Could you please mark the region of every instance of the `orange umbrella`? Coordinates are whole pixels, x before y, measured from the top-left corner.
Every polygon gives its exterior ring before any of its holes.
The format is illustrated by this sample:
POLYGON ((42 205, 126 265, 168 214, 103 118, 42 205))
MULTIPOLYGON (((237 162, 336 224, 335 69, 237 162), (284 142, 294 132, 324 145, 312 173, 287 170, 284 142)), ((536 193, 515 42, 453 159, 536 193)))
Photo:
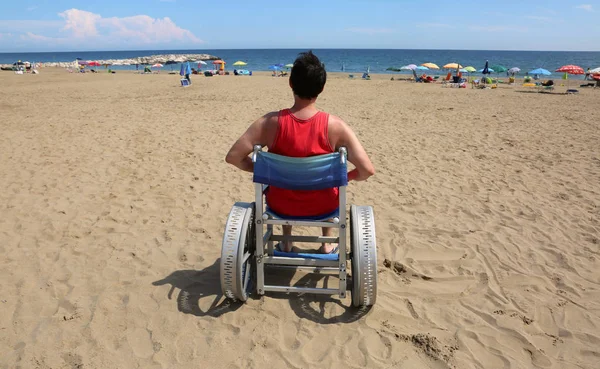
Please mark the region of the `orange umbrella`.
POLYGON ((214 63, 213 64, 225 64, 227 63, 222 60, 216 60, 212 62, 214 63))

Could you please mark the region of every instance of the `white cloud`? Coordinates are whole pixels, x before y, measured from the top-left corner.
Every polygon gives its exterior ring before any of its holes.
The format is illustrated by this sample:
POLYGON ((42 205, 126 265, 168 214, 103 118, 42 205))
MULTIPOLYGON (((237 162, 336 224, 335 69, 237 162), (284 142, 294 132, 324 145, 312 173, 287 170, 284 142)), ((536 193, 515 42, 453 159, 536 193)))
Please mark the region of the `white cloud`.
POLYGON ((354 33, 357 33, 371 35, 380 34, 393 33, 394 31, 393 29, 385 28, 366 28, 357 27, 353 28, 347 28, 346 31, 354 33))
POLYGON ((178 26, 169 18, 155 18, 145 15, 138 15, 127 17, 103 17, 99 14, 77 9, 70 9, 58 14, 63 20, 57 21, 37 21, 33 20, 25 21, 0 21, 0 32, 19 32, 18 36, 21 41, 50 46, 83 47, 87 49, 95 49, 114 46, 122 47, 163 46, 171 45, 188 46, 204 42, 191 32, 178 26))
POLYGON ((98 37, 97 23, 103 18, 99 15, 86 11, 75 9, 70 9, 58 14, 64 19, 65 23, 61 31, 71 31, 72 36, 80 38, 98 37))
POLYGON ((589 12, 593 12, 593 6, 589 4, 584 4, 576 6, 577 9, 581 9, 589 12))

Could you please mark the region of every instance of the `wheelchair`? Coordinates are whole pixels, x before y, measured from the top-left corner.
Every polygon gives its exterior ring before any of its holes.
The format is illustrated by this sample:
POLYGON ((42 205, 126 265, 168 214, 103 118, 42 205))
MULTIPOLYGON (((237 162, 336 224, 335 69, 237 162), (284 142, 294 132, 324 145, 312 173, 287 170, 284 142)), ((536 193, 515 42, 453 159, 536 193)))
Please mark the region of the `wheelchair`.
POLYGON ((347 291, 351 291, 352 305, 356 307, 372 306, 376 303, 377 289, 377 256, 374 214, 371 206, 350 205, 349 222, 346 218, 347 154, 345 147, 335 153, 303 158, 291 158, 263 151, 261 146, 255 145, 252 155, 254 165, 255 203, 234 203, 227 220, 223 239, 220 266, 220 281, 223 294, 230 299, 245 302, 254 291, 263 296, 266 292, 305 293, 335 295, 345 299, 347 291), (335 213, 314 217, 285 217, 271 211, 263 202, 265 187, 270 185, 291 190, 316 190, 339 187, 339 208, 335 213), (315 273, 333 273, 339 277, 339 285, 335 288, 316 288, 265 284, 265 270, 272 267, 292 268, 315 273), (287 253, 274 249, 274 243, 283 241, 314 243, 331 243, 338 244, 339 253, 333 254, 305 253, 287 253), (279 235, 274 234, 275 225, 284 225, 308 227, 330 227, 338 230, 338 237, 279 235), (349 226, 350 249, 347 246, 347 226, 349 226), (349 279, 347 265, 349 260, 351 267, 349 279))

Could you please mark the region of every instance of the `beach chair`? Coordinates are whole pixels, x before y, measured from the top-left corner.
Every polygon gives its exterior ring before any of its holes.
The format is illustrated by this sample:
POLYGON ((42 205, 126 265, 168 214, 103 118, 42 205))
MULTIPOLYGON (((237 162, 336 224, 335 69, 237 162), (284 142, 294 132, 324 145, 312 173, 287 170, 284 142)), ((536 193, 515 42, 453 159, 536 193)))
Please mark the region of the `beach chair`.
POLYGON ((190 85, 190 81, 188 79, 184 78, 183 78, 179 81, 181 82, 181 86, 184 87, 188 87, 190 85))
POLYGON ((220 265, 220 279, 222 291, 226 297, 245 302, 254 289, 260 296, 268 292, 305 293, 336 295, 344 299, 349 289, 354 307, 375 305, 377 290, 377 259, 374 214, 371 206, 350 206, 349 223, 346 219, 347 158, 345 147, 335 153, 303 158, 291 158, 264 152, 258 144, 251 155, 254 165, 255 203, 236 203, 231 210, 225 226, 220 265), (275 213, 264 205, 264 187, 270 185, 292 190, 317 190, 335 187, 339 188, 339 208, 335 213, 312 217, 285 217, 275 213), (335 273, 340 283, 322 288, 271 284, 265 284, 265 271, 270 268, 298 269, 316 273, 335 273), (284 253, 274 248, 274 243, 284 241, 319 243, 337 243, 339 252, 334 254, 306 253, 284 253), (277 225, 284 225, 308 227, 330 227, 338 230, 338 237, 276 235, 273 227, 277 225), (349 260, 351 265, 350 272, 352 283, 347 282, 348 273, 347 266, 349 260), (350 244, 347 248, 347 227, 349 227, 350 244))
POLYGON ((452 79, 452 74, 450 71, 444 79, 442 79, 442 84, 444 85, 448 83, 453 83, 451 82, 453 78, 452 79))

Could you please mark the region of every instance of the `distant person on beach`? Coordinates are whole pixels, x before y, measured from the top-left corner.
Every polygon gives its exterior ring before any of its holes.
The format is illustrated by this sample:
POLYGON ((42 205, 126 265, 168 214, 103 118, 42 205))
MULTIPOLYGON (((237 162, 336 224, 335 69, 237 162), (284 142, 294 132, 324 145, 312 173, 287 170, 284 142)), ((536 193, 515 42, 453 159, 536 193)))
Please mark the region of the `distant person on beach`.
POLYGON ((590 68, 587 68, 587 71, 586 71, 584 80, 589 80, 590 78, 590 68))
MULTIPOLYGON (((326 81, 326 72, 324 66, 313 52, 309 51, 300 54, 295 61, 289 77, 289 84, 294 94, 294 105, 290 108, 268 113, 254 122, 240 138, 233 144, 226 157, 226 162, 248 172, 253 172, 253 163, 249 155, 253 150, 254 145, 268 146, 269 152, 290 157, 308 157, 336 152, 342 146, 347 148, 348 160, 356 167, 348 173, 348 181, 363 181, 374 174, 374 168, 367 154, 352 129, 340 118, 318 110, 315 105, 317 98, 324 88, 326 81)), ((272 211, 281 215, 297 217, 331 214, 339 207, 338 188, 312 191, 295 191, 269 186, 266 195, 266 203, 272 211)), ((319 253, 332 253, 338 249, 329 244, 324 244, 319 248, 319 253)), ((279 246, 280 251, 291 252, 293 244, 286 241, 279 246)), ((292 226, 283 226, 283 235, 291 235, 292 226)), ((323 236, 331 235, 331 228, 322 228, 323 236)))

